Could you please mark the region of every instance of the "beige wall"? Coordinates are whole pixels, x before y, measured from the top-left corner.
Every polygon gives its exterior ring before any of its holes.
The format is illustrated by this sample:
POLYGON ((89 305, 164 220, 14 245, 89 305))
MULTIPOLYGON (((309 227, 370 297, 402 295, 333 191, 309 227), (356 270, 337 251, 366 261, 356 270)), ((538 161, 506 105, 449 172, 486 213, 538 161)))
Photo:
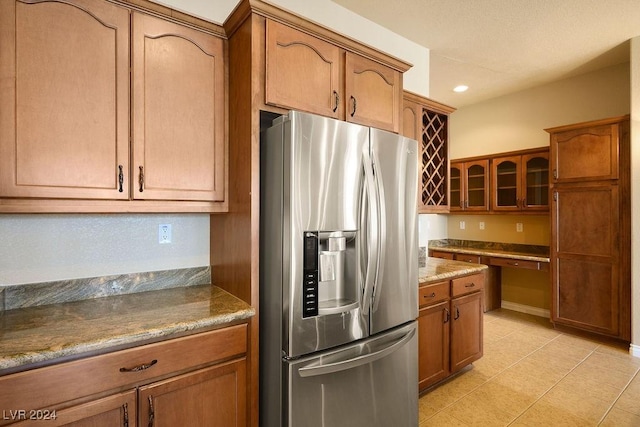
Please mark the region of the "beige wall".
MULTIPOLYGON (((594 72, 552 83, 459 109, 450 116, 450 159, 487 155, 501 152, 540 147, 549 145, 549 137, 544 128, 629 114, 630 110, 630 64, 626 63, 594 72)), ((549 245, 550 233, 550 221, 548 216, 472 215, 449 215, 447 223, 449 238, 542 245, 549 245), (523 223, 523 233, 516 232, 516 222, 523 223), (485 230, 479 230, 479 221, 485 222, 485 230), (465 221, 465 230, 460 230, 459 221, 465 221)), ((550 282, 548 273, 508 269, 503 269, 503 300, 548 310, 550 305, 550 282)), ((636 342, 640 342, 640 325, 636 330, 636 342)), ((634 325, 640 324, 640 319, 636 319, 634 325)))

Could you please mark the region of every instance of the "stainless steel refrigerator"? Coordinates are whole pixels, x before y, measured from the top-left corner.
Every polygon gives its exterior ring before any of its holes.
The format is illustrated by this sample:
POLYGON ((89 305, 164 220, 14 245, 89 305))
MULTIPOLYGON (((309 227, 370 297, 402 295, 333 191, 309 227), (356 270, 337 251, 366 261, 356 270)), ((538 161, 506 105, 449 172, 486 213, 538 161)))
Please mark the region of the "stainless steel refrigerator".
POLYGON ((418 426, 417 294, 418 290, 417 182, 418 178, 417 142, 389 132, 291 110, 261 134, 260 315, 260 425, 264 427, 418 426))

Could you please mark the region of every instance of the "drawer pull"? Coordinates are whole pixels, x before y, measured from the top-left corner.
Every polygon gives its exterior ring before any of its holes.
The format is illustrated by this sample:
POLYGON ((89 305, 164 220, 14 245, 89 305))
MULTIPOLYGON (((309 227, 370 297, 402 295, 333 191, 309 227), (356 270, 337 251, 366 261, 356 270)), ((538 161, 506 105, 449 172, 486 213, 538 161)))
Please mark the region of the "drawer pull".
POLYGON ((124 403, 123 406, 123 413, 124 411, 123 420, 123 427, 129 427, 129 420, 128 407, 127 403, 124 403))
POLYGON ((465 284, 466 289, 467 288, 471 288, 475 287, 475 283, 471 282, 473 283, 465 284))
POLYGON ((455 311, 454 320, 458 320, 460 316, 460 315, 458 307, 455 307, 455 311))
POLYGON ((425 295, 422 297, 427 298, 433 298, 437 295, 435 294, 437 293, 433 292, 429 295, 425 295))
POLYGON ((513 266, 517 266, 520 264, 517 262, 508 262, 508 264, 513 266))
POLYGON ((120 368, 120 372, 137 372, 142 371, 148 369, 154 365, 159 361, 155 359, 150 362, 151 363, 139 365, 132 368, 126 368, 124 367, 120 368))
POLYGON ((450 313, 448 309, 446 308, 444 308, 445 315, 445 319, 443 323, 447 324, 450 320, 450 313))

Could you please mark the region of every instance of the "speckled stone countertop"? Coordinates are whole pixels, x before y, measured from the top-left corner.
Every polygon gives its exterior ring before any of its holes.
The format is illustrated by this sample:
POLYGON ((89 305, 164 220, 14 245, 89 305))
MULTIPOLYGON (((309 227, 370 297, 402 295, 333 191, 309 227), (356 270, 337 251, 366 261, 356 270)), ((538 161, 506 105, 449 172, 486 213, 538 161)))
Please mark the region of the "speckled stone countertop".
POLYGON ((78 355, 90 355, 128 347, 213 328, 252 317, 256 311, 250 305, 219 288, 211 285, 194 286, 159 290, 7 310, 0 317, 0 375, 71 358, 78 355))
POLYGON ((489 242, 444 239, 429 242, 429 249, 445 252, 452 252, 486 256, 526 260, 550 263, 549 247, 547 246, 516 244, 489 242))
POLYGON ((425 266, 419 268, 419 283, 421 284, 434 282, 458 277, 481 272, 489 268, 488 266, 479 264, 472 264, 461 261, 454 261, 437 258, 427 257, 426 259, 425 266))

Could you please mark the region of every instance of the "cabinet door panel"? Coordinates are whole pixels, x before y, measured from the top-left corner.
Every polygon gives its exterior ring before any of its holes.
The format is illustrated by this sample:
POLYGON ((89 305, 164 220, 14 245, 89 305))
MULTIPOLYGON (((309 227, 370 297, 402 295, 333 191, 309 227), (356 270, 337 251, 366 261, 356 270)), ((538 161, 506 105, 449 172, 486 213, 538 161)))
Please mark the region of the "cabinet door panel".
POLYGON ((611 179, 618 179, 618 162, 619 128, 618 124, 609 124, 551 134, 551 147, 554 180, 556 183, 577 181, 611 179))
POLYGON ((448 376, 449 372, 449 349, 450 343, 449 339, 450 329, 449 327, 451 319, 449 309, 449 301, 448 301, 419 310, 418 324, 419 336, 418 342, 419 348, 419 389, 423 389, 448 376))
POLYGON ((140 425, 151 425, 149 421, 152 417, 154 427, 170 427, 179 426, 202 427, 242 427, 246 425, 246 359, 242 359, 204 369, 141 387, 139 391, 140 413, 140 425))
POLYGON ((486 160, 480 160, 464 163, 464 179, 465 183, 464 202, 464 210, 475 211, 489 211, 489 159, 486 160))
POLYGON ((522 190, 523 210, 538 210, 547 211, 549 208, 549 152, 524 155, 522 157, 522 168, 523 172, 522 181, 522 190))
POLYGON ((343 111, 342 106, 344 102, 340 85, 341 66, 340 62, 341 52, 339 48, 314 37, 273 21, 267 20, 266 27, 266 64, 265 89, 266 103, 286 108, 301 110, 329 117, 339 118, 343 111))
POLYGON ((394 132, 399 132, 399 121, 402 84, 400 72, 368 59, 347 51, 346 56, 345 74, 346 120, 352 122, 387 130, 394 132))
POLYGON ((521 156, 511 156, 510 157, 498 158, 492 160, 492 186, 493 196, 491 201, 493 210, 498 211, 520 210, 522 205, 521 198, 521 156))
POLYGON ((224 113, 224 49, 222 39, 150 16, 134 13, 133 20, 133 168, 136 179, 133 194, 135 199, 154 199, 224 201, 225 172, 224 157, 225 122, 224 113))
POLYGON ((106 2, 86 0, 64 2, 48 1, 31 4, 4 0, 0 6, 3 34, 0 40, 0 79, 3 83, 0 90, 0 196, 13 197, 127 199, 128 195, 129 49, 129 14, 127 10, 106 2), (120 169, 123 177, 123 187, 121 192, 119 180, 120 169))
POLYGON ((455 372, 472 362, 480 358, 483 353, 483 332, 482 324, 483 318, 482 297, 482 293, 478 292, 469 295, 453 299, 451 302, 451 372, 455 372))
POLYGON ((55 411, 55 419, 49 419, 38 421, 33 421, 29 420, 22 423, 15 424, 16 427, 20 427, 30 425, 45 425, 53 427, 59 426, 72 427, 117 427, 127 425, 130 427, 135 427, 137 418, 136 401, 136 390, 128 391, 67 408, 55 411))

